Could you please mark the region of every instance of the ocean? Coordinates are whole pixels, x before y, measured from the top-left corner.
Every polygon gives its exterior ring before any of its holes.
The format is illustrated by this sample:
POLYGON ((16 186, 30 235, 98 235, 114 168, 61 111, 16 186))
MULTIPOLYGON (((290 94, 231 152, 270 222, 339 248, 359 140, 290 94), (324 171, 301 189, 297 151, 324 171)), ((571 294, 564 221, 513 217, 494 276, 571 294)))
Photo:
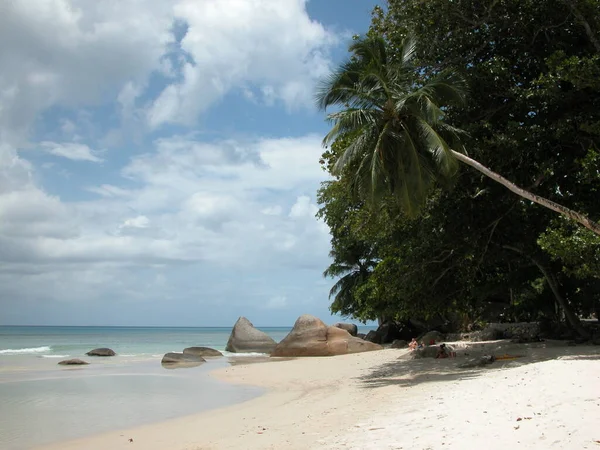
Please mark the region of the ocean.
MULTIPOLYGON (((210 371, 231 364, 231 355, 224 350, 232 328, 73 327, 0 326, 0 448, 6 450, 20 450, 118 429, 124 429, 222 407, 254 398, 263 392, 261 388, 223 383, 209 376, 210 371), (163 368, 159 361, 166 352, 179 352, 189 346, 204 346, 223 351, 226 358, 211 359, 199 367, 171 370, 163 368), (110 347, 118 356, 106 358, 89 357, 84 354, 97 347, 110 347), (87 366, 58 366, 60 359, 80 358, 92 363, 87 366)), ((278 342, 286 336, 292 327, 259 328, 278 342)), ((255 354, 235 354, 236 357, 253 358, 265 355, 255 354)), ((372 327, 361 327, 361 332, 367 332, 372 327)))

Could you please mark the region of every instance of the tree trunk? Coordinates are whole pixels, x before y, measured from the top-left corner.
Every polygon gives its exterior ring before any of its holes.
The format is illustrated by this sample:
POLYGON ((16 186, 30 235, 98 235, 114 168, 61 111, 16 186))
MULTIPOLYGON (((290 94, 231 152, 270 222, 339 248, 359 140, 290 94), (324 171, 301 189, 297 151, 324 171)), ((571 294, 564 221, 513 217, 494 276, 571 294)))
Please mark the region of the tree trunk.
POLYGON ((600 53, 600 40, 596 36, 589 23, 586 19, 584 15, 577 7, 572 0, 563 0, 563 2, 569 7, 576 18, 584 29, 588 38, 595 48, 598 53, 600 53))
POLYGON ((584 215, 570 209, 543 197, 534 194, 516 185, 500 175, 494 172, 475 160, 461 153, 452 150, 453 155, 460 161, 474 168, 495 181, 503 185, 511 191, 522 197, 538 204, 561 214, 571 219, 576 221, 598 235, 600 235, 600 224, 591 220, 584 215))
POLYGON ((516 252, 530 259, 539 269, 544 276, 564 314, 569 323, 578 334, 582 337, 589 339, 590 335, 584 327, 580 320, 570 306, 565 298, 561 295, 556 278, 554 276, 537 258, 528 254, 524 251, 518 248, 504 244, 503 248, 516 252))

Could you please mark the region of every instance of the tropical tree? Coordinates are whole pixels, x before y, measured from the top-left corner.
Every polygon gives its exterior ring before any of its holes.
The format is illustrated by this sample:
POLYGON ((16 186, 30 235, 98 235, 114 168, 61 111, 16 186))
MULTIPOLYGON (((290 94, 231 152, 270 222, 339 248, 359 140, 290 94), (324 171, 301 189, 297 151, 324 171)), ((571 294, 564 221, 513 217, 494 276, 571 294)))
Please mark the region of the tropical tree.
POLYGON ((345 316, 365 316, 365 312, 360 309, 361 302, 356 296, 357 291, 367 282, 376 264, 374 260, 365 257, 359 249, 355 247, 353 252, 351 251, 342 256, 332 253, 334 261, 323 273, 324 277, 338 278, 336 282, 330 290, 330 299, 333 299, 330 309, 334 313, 339 313, 345 316))
POLYGON ((522 197, 564 215, 600 235, 600 225, 584 215, 520 187, 468 156, 461 141, 465 133, 443 121, 449 108, 465 103, 467 89, 463 78, 449 68, 424 79, 413 63, 416 41, 406 36, 395 45, 393 55, 383 37, 375 35, 356 39, 350 47, 351 57, 323 82, 317 94, 317 102, 322 111, 334 106, 340 109, 326 116, 333 126, 322 142, 326 147, 342 137, 353 136, 331 171, 338 176, 351 165, 355 174, 353 187, 366 200, 374 201, 391 194, 409 216, 418 216, 435 183, 448 184, 457 170, 457 160, 468 165, 522 197))

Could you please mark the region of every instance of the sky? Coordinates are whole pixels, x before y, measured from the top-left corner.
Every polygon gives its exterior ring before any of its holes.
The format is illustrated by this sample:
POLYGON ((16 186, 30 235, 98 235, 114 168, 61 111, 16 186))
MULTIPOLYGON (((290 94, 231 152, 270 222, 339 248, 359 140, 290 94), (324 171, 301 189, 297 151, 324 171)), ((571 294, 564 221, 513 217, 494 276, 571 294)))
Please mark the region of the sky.
POLYGON ((328 177, 318 164, 327 127, 323 113, 314 107, 315 85, 346 57, 351 35, 367 32, 374 0, 9 0, 0 2, 0 272, 0 325, 230 326, 242 314, 259 326, 291 325, 300 314, 309 313, 331 322, 339 318, 330 317, 328 292, 334 281, 321 275, 329 263, 330 238, 327 226, 317 219, 316 189, 328 177))

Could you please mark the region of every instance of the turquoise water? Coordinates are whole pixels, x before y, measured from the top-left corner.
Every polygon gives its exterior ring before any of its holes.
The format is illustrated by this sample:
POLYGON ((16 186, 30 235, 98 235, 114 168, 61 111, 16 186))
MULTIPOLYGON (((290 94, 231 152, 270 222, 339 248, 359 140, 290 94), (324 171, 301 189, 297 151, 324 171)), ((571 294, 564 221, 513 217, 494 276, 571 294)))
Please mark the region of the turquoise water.
MULTIPOLYGON (((10 327, 2 326, 0 332, 0 448, 4 450, 19 450, 117 429, 123 429, 195 413, 232 404, 250 399, 262 393, 262 389, 246 386, 237 386, 219 382, 208 375, 211 370, 229 365, 228 357, 209 360, 199 367, 173 370, 164 369, 159 362, 165 352, 180 351, 189 346, 208 346, 223 351, 232 328, 131 328, 109 327, 10 327), (117 353, 116 357, 106 358, 88 357, 84 353, 96 347, 110 347, 117 353), (64 367, 57 364, 62 358, 82 358, 92 364, 82 367, 64 367)), ((278 342, 289 332, 289 328, 263 328, 278 342)))
MULTIPOLYGON (((201 328, 116 327, 38 327, 16 326, 0 326, 0 370, 5 364, 9 364, 17 359, 47 358, 83 357, 87 351, 99 347, 110 347, 122 358, 151 359, 172 351, 180 351, 189 346, 206 346, 224 351, 231 329, 223 327, 201 328)), ((290 331, 290 327, 260 328, 278 342, 290 331)))
MULTIPOLYGON (((164 353, 181 350, 190 346, 206 346, 223 351, 232 328, 149 328, 127 327, 30 327, 0 326, 0 450, 19 450, 117 429, 124 429, 225 406, 250 399, 263 393, 259 388, 222 383, 209 376, 209 371, 229 365, 229 353, 223 358, 210 359, 202 365, 194 368, 167 370, 161 366, 160 361, 164 353), (117 357, 103 358, 85 356, 85 352, 98 347, 110 347, 117 353, 117 357), (57 365, 58 361, 68 358, 81 358, 92 364, 81 367, 66 367, 57 365)), ((286 336, 291 327, 261 328, 278 342, 286 336)), ((242 356, 250 359, 261 355, 247 354, 242 356)), ((360 332, 367 332, 370 327, 364 327, 360 332)))

